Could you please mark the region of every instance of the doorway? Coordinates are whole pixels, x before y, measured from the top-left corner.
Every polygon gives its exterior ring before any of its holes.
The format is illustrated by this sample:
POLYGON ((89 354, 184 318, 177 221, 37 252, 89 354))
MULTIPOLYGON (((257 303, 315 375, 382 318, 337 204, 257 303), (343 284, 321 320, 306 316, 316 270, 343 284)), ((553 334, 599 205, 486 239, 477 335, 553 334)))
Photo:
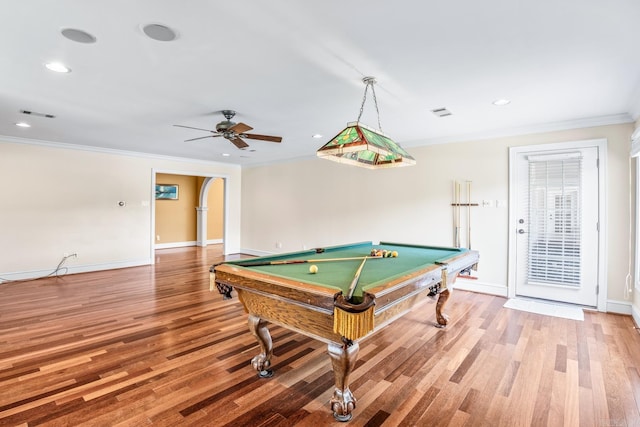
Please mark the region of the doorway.
POLYGON ((153 249, 160 249, 190 246, 206 246, 210 244, 224 244, 224 238, 226 234, 226 177, 216 176, 204 176, 200 174, 154 171, 153 178, 153 185, 157 190, 158 186, 169 186, 175 188, 175 197, 169 198, 160 198, 156 195, 152 209, 153 213, 152 222, 153 249))
POLYGON ((510 217, 509 296, 534 298, 598 308, 604 310, 606 302, 603 256, 604 172, 603 156, 606 151, 606 141, 599 140, 512 148, 510 152, 510 217))

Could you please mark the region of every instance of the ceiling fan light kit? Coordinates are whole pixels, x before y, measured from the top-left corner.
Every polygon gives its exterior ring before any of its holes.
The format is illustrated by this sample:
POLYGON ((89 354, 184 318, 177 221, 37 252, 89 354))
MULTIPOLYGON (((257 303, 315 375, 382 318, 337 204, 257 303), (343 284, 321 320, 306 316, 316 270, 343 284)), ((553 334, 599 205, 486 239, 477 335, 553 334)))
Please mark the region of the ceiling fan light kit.
POLYGON ((376 169, 414 165, 416 161, 398 144, 382 132, 380 124, 380 119, 374 87, 375 77, 366 77, 362 79, 366 86, 357 122, 349 122, 346 128, 317 151, 317 156, 321 158, 350 165, 372 169, 376 169), (378 118, 378 131, 360 123, 369 86, 371 87, 378 118))

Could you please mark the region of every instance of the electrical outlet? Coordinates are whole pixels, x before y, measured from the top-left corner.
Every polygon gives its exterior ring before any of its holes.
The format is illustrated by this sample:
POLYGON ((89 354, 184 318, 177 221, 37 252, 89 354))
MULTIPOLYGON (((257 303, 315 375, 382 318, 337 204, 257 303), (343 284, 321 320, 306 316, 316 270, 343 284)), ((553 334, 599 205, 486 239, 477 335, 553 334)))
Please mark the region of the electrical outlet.
POLYGON ((157 235, 156 238, 157 241, 160 241, 160 235, 157 235))
POLYGON ((276 242, 276 245, 275 243, 276 248, 281 249, 282 247, 282 243, 280 242, 276 242))

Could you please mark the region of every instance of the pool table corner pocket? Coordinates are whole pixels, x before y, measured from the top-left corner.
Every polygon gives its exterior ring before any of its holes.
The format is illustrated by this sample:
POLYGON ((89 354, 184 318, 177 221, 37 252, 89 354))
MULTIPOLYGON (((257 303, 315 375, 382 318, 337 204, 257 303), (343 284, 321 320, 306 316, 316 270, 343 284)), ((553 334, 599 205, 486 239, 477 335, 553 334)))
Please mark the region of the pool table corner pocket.
POLYGON ((334 296, 334 332, 349 340, 356 340, 366 335, 374 329, 374 318, 375 296, 365 292, 361 303, 355 304, 347 300, 341 291, 334 296))

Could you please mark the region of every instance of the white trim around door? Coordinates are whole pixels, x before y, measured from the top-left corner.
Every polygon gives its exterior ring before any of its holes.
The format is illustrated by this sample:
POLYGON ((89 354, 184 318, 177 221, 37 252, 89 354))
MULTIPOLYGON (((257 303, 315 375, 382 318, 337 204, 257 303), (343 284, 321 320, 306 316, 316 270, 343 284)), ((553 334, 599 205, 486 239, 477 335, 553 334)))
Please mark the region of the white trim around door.
POLYGON ((542 153, 556 151, 579 150, 590 148, 597 148, 599 163, 598 172, 598 198, 597 205, 598 213, 599 235, 597 239, 598 254, 597 259, 597 284, 598 288, 596 309, 603 312, 607 311, 607 246, 606 187, 607 139, 590 140, 512 147, 511 146, 509 154, 509 222, 508 297, 514 299, 517 295, 517 238, 519 229, 517 204, 519 187, 518 182, 517 160, 526 153, 532 154, 538 152, 542 153))

